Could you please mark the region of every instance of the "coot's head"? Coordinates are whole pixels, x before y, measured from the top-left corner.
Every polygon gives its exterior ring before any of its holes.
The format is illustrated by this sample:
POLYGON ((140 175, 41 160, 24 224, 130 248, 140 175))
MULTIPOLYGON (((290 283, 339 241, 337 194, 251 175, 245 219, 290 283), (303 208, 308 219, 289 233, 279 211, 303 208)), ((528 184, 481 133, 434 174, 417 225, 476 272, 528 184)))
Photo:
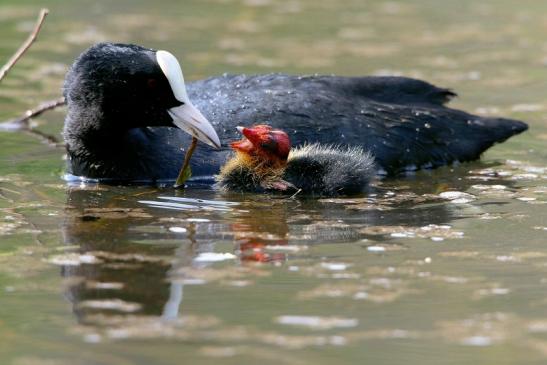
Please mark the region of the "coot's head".
POLYGON ((237 127, 238 131, 243 134, 244 138, 239 141, 231 143, 231 147, 238 152, 268 164, 275 166, 281 166, 286 165, 288 156, 291 148, 291 143, 288 135, 283 130, 275 129, 267 125, 256 125, 251 127, 237 127))
POLYGON ((119 130, 151 126, 177 126, 202 141, 214 147, 220 147, 220 141, 213 127, 201 113, 192 104, 188 97, 181 68, 176 58, 168 51, 158 51, 133 45, 106 43, 100 43, 83 52, 73 64, 65 80, 64 90, 69 109, 65 133, 72 137, 79 134, 83 135, 99 131, 110 133, 119 130))

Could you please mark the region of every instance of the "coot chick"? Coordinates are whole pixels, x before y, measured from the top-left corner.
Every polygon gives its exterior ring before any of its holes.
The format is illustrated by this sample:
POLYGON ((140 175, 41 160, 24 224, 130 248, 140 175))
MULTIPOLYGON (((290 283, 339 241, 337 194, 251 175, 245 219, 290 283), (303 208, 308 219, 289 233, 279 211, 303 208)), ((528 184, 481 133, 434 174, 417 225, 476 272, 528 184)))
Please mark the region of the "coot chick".
POLYGON ((322 196, 353 195, 364 191, 375 174, 374 160, 370 154, 364 152, 360 147, 346 148, 316 144, 308 145, 292 149, 289 137, 284 131, 274 129, 267 125, 258 125, 248 128, 240 127, 236 128, 244 135, 242 140, 230 143, 236 154, 221 168, 221 172, 217 177, 217 184, 222 190, 244 192, 278 192, 290 194, 300 192, 305 195, 322 196))
MULTIPOLYGON (((276 74, 251 76, 241 75, 225 75, 187 84, 188 96, 184 91, 182 74, 172 86, 158 61, 158 51, 134 45, 103 43, 93 46, 80 55, 67 74, 64 89, 68 105, 64 134, 68 152, 68 172, 74 175, 118 182, 175 180, 182 162, 182 150, 190 144, 190 136, 175 127, 174 116, 168 110, 185 106, 190 99, 216 130, 223 145, 237 138, 236 126, 251 121, 265 121, 274 128, 289 131, 294 145, 319 143, 323 145, 336 144, 359 146, 373 155, 378 168, 389 174, 396 174, 411 169, 432 168, 458 161, 476 160, 489 147, 527 129, 527 125, 515 120, 477 116, 446 107, 445 103, 456 94, 419 80, 402 77, 373 77, 295 76, 276 74)), ((194 177, 213 177, 231 154, 227 145, 218 150, 206 146, 196 150, 191 165, 194 177)), ((180 120, 177 124, 196 134, 180 120)), ((210 130, 204 140, 214 138, 210 130)))

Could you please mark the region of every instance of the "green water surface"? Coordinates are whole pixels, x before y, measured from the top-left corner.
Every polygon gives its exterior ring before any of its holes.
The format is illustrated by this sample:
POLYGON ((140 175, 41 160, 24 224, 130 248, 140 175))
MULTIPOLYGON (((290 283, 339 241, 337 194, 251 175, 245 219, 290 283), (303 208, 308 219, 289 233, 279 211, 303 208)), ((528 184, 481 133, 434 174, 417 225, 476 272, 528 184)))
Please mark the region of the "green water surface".
MULTIPOLYGON (((492 0, 336 1, 287 0, 27 1, 0 1, 0 63, 7 59, 26 37, 41 6, 51 9, 38 41, 0 84, 0 121, 11 119, 42 101, 58 97, 67 67, 81 51, 98 41, 128 42, 171 51, 180 59, 187 81, 218 74, 282 72, 301 74, 379 75, 390 74, 418 77, 460 93, 452 106, 483 115, 499 115, 528 121, 531 130, 489 150, 481 161, 379 182, 373 194, 350 199, 299 200, 192 189, 179 193, 169 188, 69 185, 62 180, 64 148, 47 143, 33 133, 0 131, 0 365, 242 364, 545 364, 547 360, 547 64, 547 2, 492 0), (456 198, 441 193, 460 192, 456 198)), ((61 108, 33 120, 33 128, 59 138, 65 111, 61 108)))

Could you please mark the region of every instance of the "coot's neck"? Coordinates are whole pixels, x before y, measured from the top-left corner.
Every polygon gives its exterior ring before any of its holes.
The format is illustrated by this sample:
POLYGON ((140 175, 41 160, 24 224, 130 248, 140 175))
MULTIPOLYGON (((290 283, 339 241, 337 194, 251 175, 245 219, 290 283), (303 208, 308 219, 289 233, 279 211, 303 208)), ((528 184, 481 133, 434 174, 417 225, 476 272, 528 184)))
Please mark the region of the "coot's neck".
POLYGON ((100 109, 92 106, 88 106, 84 109, 80 108, 72 108, 69 106, 63 133, 69 158, 69 165, 73 174, 89 177, 116 176, 115 170, 120 168, 118 162, 126 147, 124 142, 125 136, 128 131, 119 121, 110 120, 100 109))

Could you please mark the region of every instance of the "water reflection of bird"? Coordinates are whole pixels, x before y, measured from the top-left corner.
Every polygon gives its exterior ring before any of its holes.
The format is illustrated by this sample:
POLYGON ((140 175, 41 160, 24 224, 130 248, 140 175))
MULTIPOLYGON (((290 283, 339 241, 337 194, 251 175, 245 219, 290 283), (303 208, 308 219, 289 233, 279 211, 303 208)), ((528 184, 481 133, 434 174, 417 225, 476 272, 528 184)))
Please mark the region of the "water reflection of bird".
MULTIPOLYGON (((420 199, 425 195, 434 194, 438 183, 445 184, 450 189, 465 191, 477 181, 468 179, 456 179, 446 170, 433 171, 436 183, 432 184, 431 177, 419 175, 406 181, 413 186, 394 190, 389 187, 380 187, 375 198, 348 199, 300 200, 279 199, 269 196, 258 196, 243 199, 240 194, 220 193, 209 190, 193 190, 194 210, 188 198, 185 204, 180 204, 181 196, 158 199, 158 190, 146 188, 111 187, 96 189, 68 189, 67 194, 67 208, 61 229, 64 243, 72 255, 98 258, 95 262, 85 262, 77 266, 67 264, 62 267, 61 275, 67 279, 66 297, 72 303, 74 314, 80 323, 88 323, 97 313, 112 314, 112 310, 86 306, 90 301, 121 300, 139 305, 138 314, 158 316, 168 319, 177 317, 183 298, 183 287, 196 272, 206 269, 208 264, 196 260, 202 253, 215 252, 232 246, 239 259, 230 266, 243 267, 245 262, 291 262, 294 256, 292 249, 298 246, 360 242, 364 238, 389 244, 395 239, 389 235, 369 237, 362 228, 378 226, 404 226, 419 227, 431 224, 441 225, 450 224, 463 216, 457 205, 427 202, 420 199), (213 199, 220 204, 223 198, 231 198, 233 204, 219 210, 199 209, 204 203, 213 199), (167 228, 174 226, 186 228, 186 233, 175 233, 167 228), (358 203, 372 199, 370 206, 359 209, 358 203), (402 198, 410 192, 415 196, 402 198)), ((516 182, 500 179, 488 183, 511 186, 516 182)), ((215 287, 203 293, 214 292, 215 287)))
POLYGON ((222 168, 217 178, 218 184, 221 188, 231 191, 252 192, 270 191, 293 194, 299 193, 317 196, 330 196, 362 193, 367 187, 369 182, 375 175, 374 161, 372 157, 358 148, 342 148, 317 144, 309 145, 291 150, 291 145, 289 137, 284 131, 272 128, 266 125, 259 125, 248 128, 237 127, 244 136, 242 140, 230 143, 236 154, 222 168))
MULTIPOLYGON (((189 146, 189 136, 177 128, 156 128, 177 126, 212 146, 236 139, 235 126, 262 121, 290 133, 296 146, 306 143, 340 144, 358 146, 374 155, 379 168, 392 175, 406 170, 439 166, 453 162, 477 159, 487 148, 525 130, 527 124, 509 119, 480 117, 445 107, 445 103, 456 94, 422 81, 401 77, 359 77, 264 75, 256 76, 221 76, 190 83, 187 92, 178 62, 171 54, 131 45, 102 43, 91 47, 78 58, 67 75, 64 91, 69 106, 63 134, 68 148, 69 170, 73 175, 122 181, 174 179, 181 165, 183 146, 189 146)), ((206 147, 197 149, 192 161, 193 176, 211 176, 217 173, 231 151, 225 147, 218 150, 206 147)))

